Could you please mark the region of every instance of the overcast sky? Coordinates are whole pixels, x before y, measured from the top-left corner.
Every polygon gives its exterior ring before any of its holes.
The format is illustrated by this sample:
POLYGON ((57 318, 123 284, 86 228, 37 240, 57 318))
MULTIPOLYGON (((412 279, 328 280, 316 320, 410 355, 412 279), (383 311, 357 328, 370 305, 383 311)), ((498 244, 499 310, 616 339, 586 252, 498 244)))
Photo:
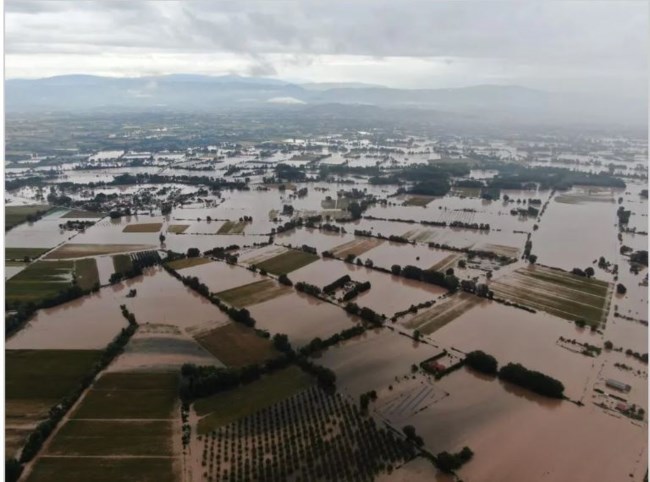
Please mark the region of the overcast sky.
POLYGON ((257 75, 299 81, 334 82, 362 82, 409 88, 432 88, 487 84, 515 84, 555 91, 615 92, 635 96, 646 96, 648 76, 648 5, 646 1, 517 1, 505 2, 483 1, 325 1, 321 2, 243 1, 53 1, 5 0, 5 65, 7 78, 29 78, 78 73, 117 76, 135 76, 182 73, 257 75))

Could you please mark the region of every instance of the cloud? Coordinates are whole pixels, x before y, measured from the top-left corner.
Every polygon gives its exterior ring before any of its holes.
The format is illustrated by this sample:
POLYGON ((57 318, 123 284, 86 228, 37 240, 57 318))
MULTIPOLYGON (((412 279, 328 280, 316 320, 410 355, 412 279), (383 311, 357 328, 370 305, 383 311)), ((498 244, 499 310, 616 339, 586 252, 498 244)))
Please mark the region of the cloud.
POLYGON ((299 99, 292 97, 274 97, 267 100, 268 103, 279 104, 283 104, 287 105, 292 104, 305 104, 305 102, 299 99))
MULTIPOLYGON (((520 81, 548 87, 616 88, 622 86, 646 89, 648 61, 648 6, 645 2, 607 1, 520 2, 476 1, 397 2, 390 0, 270 2, 258 1, 110 1, 6 0, 6 62, 10 77, 26 73, 12 67, 18 63, 24 65, 28 56, 35 56, 30 74, 38 73, 37 58, 69 56, 69 61, 97 56, 105 60, 105 69, 119 75, 124 71, 118 59, 111 67, 106 61, 134 56, 183 57, 194 60, 161 66, 161 70, 176 72, 186 64, 194 65, 200 57, 233 55, 238 59, 223 71, 256 76, 310 75, 325 69, 325 60, 357 58, 364 62, 371 58, 393 69, 388 81, 407 77, 408 72, 394 72, 399 62, 391 59, 431 60, 436 67, 430 73, 463 72, 480 78, 511 77, 511 73, 523 74, 520 81), (479 67, 492 73, 486 77, 479 67)), ((431 77, 428 82, 431 87, 446 82, 444 77, 431 77)), ((364 78, 360 80, 382 83, 383 78, 364 78)), ((84 62, 75 66, 79 71, 84 71, 84 62)), ((336 73, 331 63, 328 75, 336 73)), ((206 64, 204 71, 215 70, 206 64)))

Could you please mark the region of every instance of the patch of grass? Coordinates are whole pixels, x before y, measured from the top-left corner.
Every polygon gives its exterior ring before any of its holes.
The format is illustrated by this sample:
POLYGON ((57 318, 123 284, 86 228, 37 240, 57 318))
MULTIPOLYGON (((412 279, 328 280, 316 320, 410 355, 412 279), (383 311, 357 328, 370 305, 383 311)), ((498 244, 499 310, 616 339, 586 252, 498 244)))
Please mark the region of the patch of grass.
POLYGON ((91 388, 73 415, 74 419, 166 419, 172 417, 177 398, 178 384, 178 373, 124 372, 105 373, 91 388))
POLYGON ((112 256, 112 259, 115 273, 124 274, 130 272, 133 268, 132 260, 130 255, 126 254, 120 254, 112 256))
POLYGON ((190 225, 186 224, 172 224, 168 226, 167 231, 167 232, 175 234, 179 234, 182 233, 188 229, 190 225))
POLYGON ((170 458, 99 458, 67 457, 63 458, 51 457, 40 457, 36 462, 32 471, 28 478, 28 482, 51 482, 72 481, 95 482, 174 482, 179 479, 174 469, 174 459, 170 458))
POLYGON ((431 201, 435 199, 435 198, 431 196, 417 195, 409 195, 403 204, 405 206, 420 206, 422 207, 428 205, 431 201))
POLYGON ((96 260, 95 258, 87 258, 74 261, 74 266, 77 284, 84 290, 89 290, 99 284, 99 275, 96 260))
POLYGON ((610 285, 604 281, 577 276, 569 273, 540 266, 536 266, 517 270, 507 277, 490 284, 496 295, 570 321, 581 319, 591 326, 599 326, 606 316, 611 295, 610 285))
POLYGON ((27 205, 25 206, 5 206, 5 230, 8 230, 16 226, 25 222, 30 218, 37 218, 49 212, 52 208, 47 205, 27 205))
POLYGON ((429 270, 433 271, 444 272, 450 267, 454 267, 455 263, 462 256, 459 254, 450 254, 429 268, 429 270))
POLYGON ((79 384, 84 375, 88 373, 101 354, 99 350, 5 350, 5 394, 7 399, 44 399, 57 401, 65 396, 79 384))
POLYGON ((60 217, 63 218, 92 219, 101 218, 106 214, 101 213, 83 210, 73 209, 60 217))
POLYGON ((281 254, 266 260, 256 265, 259 269, 263 269, 270 273, 277 275, 286 274, 309 264, 319 259, 319 256, 314 254, 296 250, 290 250, 281 254))
POLYGON ((69 420, 56 435, 48 449, 47 455, 70 455, 93 456, 124 455, 140 456, 147 455, 172 455, 172 421, 154 421, 88 420, 69 420))
POLYGON ((243 233, 247 223, 238 221, 226 221, 219 229, 216 234, 239 234, 243 233))
POLYGON ((167 266, 175 270, 178 270, 205 264, 212 262, 212 260, 208 258, 200 257, 195 257, 189 258, 180 259, 167 263, 167 266))
POLYGON ((194 409, 201 418, 198 424, 198 434, 204 434, 210 432, 215 428, 232 422, 287 398, 311 385, 313 380, 296 366, 291 366, 285 369, 275 372, 247 385, 199 400, 194 403, 194 409))
POLYGON ((141 223, 139 224, 130 224, 124 227, 123 232, 128 233, 152 233, 160 231, 162 227, 162 223, 141 223))
POLYGON ((5 292, 6 300, 11 303, 32 301, 36 302, 53 297, 61 291, 72 285, 72 272, 74 268, 73 262, 69 261, 38 261, 33 263, 7 281, 5 286, 6 290, 5 292))
POLYGON ((446 302, 434 305, 433 307, 419 313, 408 321, 405 326, 411 329, 417 329, 423 334, 430 334, 440 329, 477 305, 481 303, 482 299, 477 296, 465 293, 458 293, 449 298, 446 302))
POLYGON ((5 260, 18 260, 22 261, 26 256, 30 258, 37 258, 46 252, 51 248, 11 248, 7 247, 5 250, 5 260))
POLYGON ((220 292, 215 294, 221 299, 232 306, 240 308, 270 300, 288 293, 292 291, 289 287, 282 285, 275 281, 270 279, 265 279, 220 292))
POLYGON ((125 252, 131 252, 155 249, 155 245, 131 244, 80 244, 70 243, 64 245, 47 255, 44 259, 65 259, 86 257, 125 252))
POLYGON ((335 247, 331 251, 334 256, 342 258, 346 258, 350 254, 358 256, 382 244, 384 240, 380 240, 372 238, 364 238, 362 239, 355 239, 335 247))
POLYGON ((205 333, 195 336, 196 341, 224 364, 231 367, 237 367, 261 363, 280 354, 274 349, 270 340, 263 338, 256 334, 254 330, 238 323, 230 323, 205 333))

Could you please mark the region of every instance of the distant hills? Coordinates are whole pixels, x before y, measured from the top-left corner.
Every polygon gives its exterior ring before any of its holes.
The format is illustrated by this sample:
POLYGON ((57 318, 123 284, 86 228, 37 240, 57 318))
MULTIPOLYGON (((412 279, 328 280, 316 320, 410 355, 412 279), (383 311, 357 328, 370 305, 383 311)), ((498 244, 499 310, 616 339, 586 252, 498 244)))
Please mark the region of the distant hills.
POLYGON ((519 86, 480 85, 471 87, 440 89, 399 89, 360 83, 322 83, 296 84, 275 79, 234 76, 175 75, 129 78, 119 78, 82 75, 70 75, 39 79, 13 79, 5 81, 5 104, 7 112, 47 112, 56 111, 75 112, 105 110, 111 112, 157 109, 188 111, 220 111, 225 109, 278 108, 305 108, 321 104, 364 105, 377 107, 434 111, 464 116, 485 122, 520 123, 530 124, 647 126, 647 100, 635 101, 622 97, 617 99, 577 94, 547 92, 519 86))

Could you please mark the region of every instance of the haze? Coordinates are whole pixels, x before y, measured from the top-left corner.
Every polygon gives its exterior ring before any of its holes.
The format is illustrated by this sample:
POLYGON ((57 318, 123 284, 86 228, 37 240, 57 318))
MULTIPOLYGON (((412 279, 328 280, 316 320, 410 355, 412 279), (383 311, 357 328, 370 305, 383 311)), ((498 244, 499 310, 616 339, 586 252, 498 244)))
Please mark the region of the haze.
POLYGON ((514 84, 544 90, 595 93, 646 99, 648 6, 646 2, 440 2, 320 2, 74 2, 10 0, 6 2, 6 78, 33 78, 78 73, 108 76, 135 76, 189 73, 217 75, 230 74, 271 77, 296 82, 363 82, 401 88, 440 88, 487 84, 514 84))

